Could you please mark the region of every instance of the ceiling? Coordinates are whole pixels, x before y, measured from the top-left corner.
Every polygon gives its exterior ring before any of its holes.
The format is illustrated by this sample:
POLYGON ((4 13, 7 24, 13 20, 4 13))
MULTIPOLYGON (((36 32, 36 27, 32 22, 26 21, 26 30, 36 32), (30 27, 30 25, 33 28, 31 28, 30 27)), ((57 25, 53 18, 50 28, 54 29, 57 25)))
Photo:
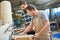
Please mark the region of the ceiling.
MULTIPOLYGON (((24 0, 28 3, 37 4, 41 4, 39 5, 45 4, 52 1, 57 1, 55 0, 24 0)), ((20 0, 8 0, 10 1, 14 4, 15 3, 19 3, 20 0)))
MULTIPOLYGON (((57 4, 60 4, 60 0, 25 0, 28 4, 31 3, 29 4, 33 4, 39 9, 43 9, 51 7, 55 7, 54 6, 56 7, 57 4)), ((13 8, 18 9, 19 5, 19 1, 21 0, 7 0, 11 2, 13 8)))

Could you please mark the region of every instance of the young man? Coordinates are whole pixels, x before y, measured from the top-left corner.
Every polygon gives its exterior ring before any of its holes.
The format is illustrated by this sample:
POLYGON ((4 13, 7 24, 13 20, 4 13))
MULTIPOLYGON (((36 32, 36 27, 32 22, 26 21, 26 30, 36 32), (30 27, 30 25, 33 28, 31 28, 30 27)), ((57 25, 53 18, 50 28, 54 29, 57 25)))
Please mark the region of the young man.
POLYGON ((25 23, 27 27, 30 23, 31 21, 31 16, 28 15, 26 11, 27 4, 26 1, 22 0, 19 2, 19 6, 22 11, 23 11, 21 15, 23 19, 23 20, 25 23))
POLYGON ((49 30, 49 25, 50 27, 49 21, 47 16, 44 12, 40 11, 39 11, 32 5, 28 5, 26 9, 26 11, 27 11, 29 15, 33 17, 32 21, 29 26, 29 27, 26 28, 24 32, 23 32, 19 34, 23 34, 31 30, 33 30, 33 27, 35 27, 35 32, 36 32, 34 36, 34 37, 38 39, 35 40, 49 40, 48 32, 49 30))
MULTIPOLYGON (((27 5, 26 1, 22 0, 19 2, 20 9, 24 12, 22 12, 22 17, 27 27, 29 25, 32 19, 32 17, 27 14, 26 9, 27 5)), ((33 29, 32 31, 26 33, 29 34, 34 34, 35 33, 33 29)))

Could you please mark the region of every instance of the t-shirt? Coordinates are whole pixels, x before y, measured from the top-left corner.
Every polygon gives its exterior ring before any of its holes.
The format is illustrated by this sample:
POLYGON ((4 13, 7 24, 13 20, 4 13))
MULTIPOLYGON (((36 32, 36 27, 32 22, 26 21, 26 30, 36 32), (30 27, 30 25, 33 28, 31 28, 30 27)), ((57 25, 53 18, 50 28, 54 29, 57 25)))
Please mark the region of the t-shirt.
MULTIPOLYGON (((47 15, 42 11, 40 11, 37 13, 38 14, 33 17, 33 21, 35 29, 35 33, 36 31, 38 33, 44 26, 44 22, 45 20, 49 20, 47 15)), ((44 33, 43 33, 41 37, 37 39, 42 40, 49 40, 49 36, 48 33, 49 35, 48 31, 50 30, 48 30, 44 33)))
POLYGON ((24 12, 20 13, 22 17, 22 19, 25 23, 27 27, 30 23, 32 18, 32 17, 28 15, 28 14, 23 11, 24 12))
POLYGON ((47 14, 42 11, 40 11, 36 14, 38 15, 35 15, 33 19, 36 19, 39 15, 43 22, 46 20, 49 20, 47 15, 45 15, 47 14))
MULTIPOLYGON (((42 19, 42 23, 43 22, 46 20, 50 21, 49 20, 49 19, 47 15, 44 11, 38 11, 37 16, 36 14, 33 18, 33 20, 36 20, 38 16, 42 19)), ((47 32, 50 32, 51 31, 49 27, 49 31, 47 32)))

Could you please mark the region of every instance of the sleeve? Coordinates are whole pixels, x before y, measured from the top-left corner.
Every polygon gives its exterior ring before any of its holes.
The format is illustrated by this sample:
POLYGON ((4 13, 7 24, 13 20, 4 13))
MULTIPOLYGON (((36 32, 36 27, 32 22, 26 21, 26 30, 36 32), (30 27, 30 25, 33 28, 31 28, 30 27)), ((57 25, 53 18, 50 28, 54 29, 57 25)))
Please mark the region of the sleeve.
POLYGON ((43 21, 48 20, 49 20, 47 14, 45 12, 41 12, 41 17, 43 21))

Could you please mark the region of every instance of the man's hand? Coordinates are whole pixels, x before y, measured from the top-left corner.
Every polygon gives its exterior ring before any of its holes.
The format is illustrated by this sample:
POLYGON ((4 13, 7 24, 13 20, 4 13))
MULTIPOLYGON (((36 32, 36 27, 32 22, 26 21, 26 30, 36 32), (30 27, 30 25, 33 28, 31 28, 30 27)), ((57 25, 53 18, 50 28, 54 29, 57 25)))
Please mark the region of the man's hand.
POLYGON ((24 33, 23 31, 22 33, 18 33, 21 35, 25 34, 24 33))
POLYGON ((34 36, 35 38, 39 38, 40 36, 39 32, 38 34, 37 32, 34 36))

